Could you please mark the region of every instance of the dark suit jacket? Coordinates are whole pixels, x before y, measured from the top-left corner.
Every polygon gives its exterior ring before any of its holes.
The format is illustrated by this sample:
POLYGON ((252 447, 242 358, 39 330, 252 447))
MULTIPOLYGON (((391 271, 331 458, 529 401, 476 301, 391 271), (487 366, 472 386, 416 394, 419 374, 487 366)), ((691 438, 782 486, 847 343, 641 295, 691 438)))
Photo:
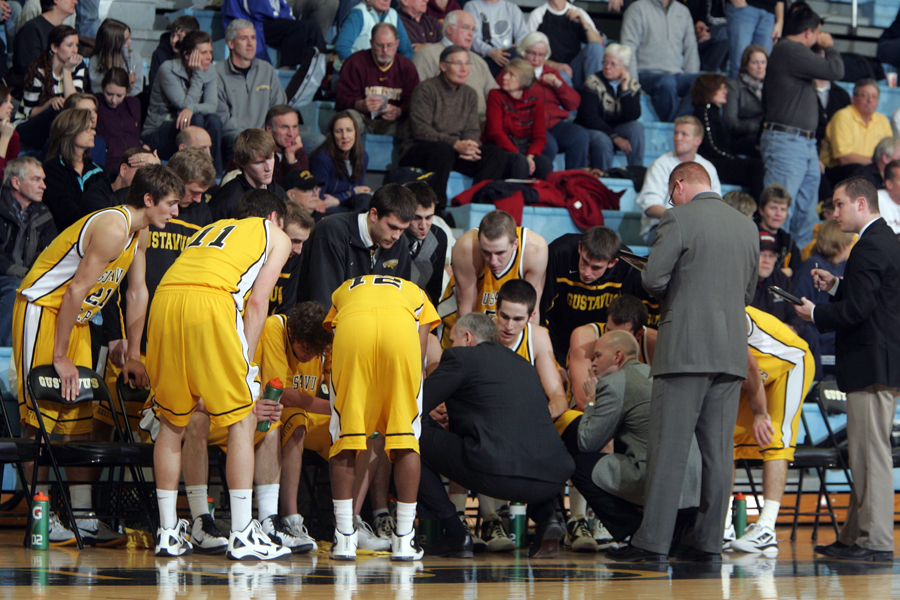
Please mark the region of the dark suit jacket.
POLYGON ((814 313, 815 323, 819 331, 836 331, 836 376, 839 388, 846 393, 877 384, 900 388, 900 241, 883 219, 879 218, 868 227, 853 248, 846 264, 845 274, 830 304, 816 306, 814 313))
POLYGON ((548 401, 536 370, 528 361, 497 342, 484 342, 474 347, 450 348, 444 352, 439 367, 424 382, 424 414, 428 414, 441 403, 446 403, 451 431, 463 438, 463 456, 467 468, 492 475, 529 478, 547 482, 563 484, 574 471, 574 464, 552 422, 548 408, 548 401))

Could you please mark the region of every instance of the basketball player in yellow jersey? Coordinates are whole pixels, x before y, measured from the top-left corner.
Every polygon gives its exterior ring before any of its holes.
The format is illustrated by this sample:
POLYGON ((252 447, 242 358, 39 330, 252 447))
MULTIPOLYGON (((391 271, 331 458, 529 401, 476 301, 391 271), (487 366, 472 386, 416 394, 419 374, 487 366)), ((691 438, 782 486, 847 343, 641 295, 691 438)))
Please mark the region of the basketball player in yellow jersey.
MULTIPOLYGON (((117 289, 125 274, 129 273, 127 324, 128 334, 140 342, 146 313, 145 256, 149 224, 163 228, 168 220, 178 215, 178 201, 185 192, 178 176, 166 166, 154 165, 140 170, 135 176, 125 205, 96 212, 81 219, 64 231, 41 253, 19 288, 13 310, 13 349, 24 438, 35 439, 38 424, 33 401, 26 399, 27 377, 32 367, 52 363, 60 379, 61 393, 68 401, 77 397, 79 386, 77 366, 91 367, 91 344, 88 324, 117 289)), ((91 430, 92 404, 84 403, 69 407, 53 402, 40 402, 39 406, 49 431, 60 433, 68 440, 87 439, 91 430)), ((123 370, 139 385, 148 385, 147 375, 140 361, 140 343, 128 350, 123 370)), ((78 519, 83 538, 90 544, 102 543, 100 526, 96 518, 78 519)), ((78 509, 91 509, 90 485, 74 485, 70 487, 73 506, 78 509)), ((74 535, 54 517, 51 521, 50 543, 65 544, 74 543, 74 535)), ((74 481, 86 481, 90 476, 90 468, 69 468, 68 475, 74 481)))
MULTIPOLYGON (((177 521, 176 504, 184 429, 201 397, 213 424, 228 428, 227 478, 231 496, 232 526, 226 555, 233 559, 272 559, 290 554, 290 549, 272 543, 252 516, 252 487, 254 475, 254 435, 257 418, 276 420, 271 406, 256 401, 260 391, 257 366, 251 363, 266 318, 269 296, 291 251, 291 241, 281 228, 285 202, 267 190, 252 190, 240 198, 236 219, 219 220, 195 234, 159 283, 151 310, 148 326, 147 365, 153 398, 160 416, 160 430, 155 444, 154 457, 160 517, 156 556, 179 556, 192 552, 191 544, 184 537, 187 521, 177 521)), ((280 404, 274 411, 280 416, 280 404)))
MULTIPOLYGON (((474 311, 494 316, 497 293, 505 282, 514 279, 524 279, 533 285, 539 299, 544 286, 548 257, 547 241, 539 235, 524 228, 518 227, 510 214, 500 210, 496 210, 485 215, 477 229, 469 230, 459 238, 452 251, 452 262, 453 276, 439 306, 439 313, 443 320, 441 339, 444 349, 450 347, 449 333, 457 318, 474 311)), ((534 312, 528 322, 539 324, 538 313, 534 312)))
MULTIPOLYGON (((730 544, 732 550, 751 553, 761 553, 771 557, 778 556, 778 547, 774 529, 786 481, 788 464, 793 458, 800 422, 803 401, 811 385, 815 372, 814 358, 805 341, 785 324, 771 314, 746 306, 748 334, 748 376, 742 386, 738 416, 735 431, 735 458, 763 459, 763 485, 765 502, 757 522, 749 526, 743 536, 730 544)), ((726 517, 726 538, 734 539, 734 530, 726 517)))
MULTIPOLYGON (((440 320, 426 293, 411 282, 390 276, 367 275, 346 281, 332 296, 333 304, 325 321, 326 326, 334 330, 331 408, 332 416, 330 428, 333 444, 330 453, 331 473, 336 523, 331 557, 337 560, 355 560, 359 533, 353 523, 353 489, 356 454, 367 449, 366 439, 377 431, 385 437, 385 450, 393 461, 398 500, 395 529, 392 535, 392 560, 420 560, 423 554, 415 539, 414 522, 420 470, 418 440, 421 429, 422 367, 428 333, 440 320)), ((408 189, 398 186, 389 193, 411 194, 408 189)))

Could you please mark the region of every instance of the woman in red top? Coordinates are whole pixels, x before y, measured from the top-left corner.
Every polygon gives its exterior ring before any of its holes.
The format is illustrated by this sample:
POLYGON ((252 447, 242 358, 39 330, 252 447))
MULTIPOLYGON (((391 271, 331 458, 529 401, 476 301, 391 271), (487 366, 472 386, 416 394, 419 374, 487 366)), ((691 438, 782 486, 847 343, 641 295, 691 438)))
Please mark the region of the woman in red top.
POLYGON ((15 126, 11 122, 14 107, 12 101, 11 90, 1 85, 0 86, 0 118, 0 181, 3 176, 7 162, 18 157, 19 151, 19 135, 15 130, 15 126))
POLYGON ((526 60, 517 58, 508 63, 501 74, 500 89, 490 90, 487 99, 486 122, 481 142, 498 146, 506 151, 505 179, 526 179, 531 177, 543 179, 552 171, 552 161, 541 154, 546 144, 547 138, 543 101, 524 92, 534 84, 534 69, 526 60))

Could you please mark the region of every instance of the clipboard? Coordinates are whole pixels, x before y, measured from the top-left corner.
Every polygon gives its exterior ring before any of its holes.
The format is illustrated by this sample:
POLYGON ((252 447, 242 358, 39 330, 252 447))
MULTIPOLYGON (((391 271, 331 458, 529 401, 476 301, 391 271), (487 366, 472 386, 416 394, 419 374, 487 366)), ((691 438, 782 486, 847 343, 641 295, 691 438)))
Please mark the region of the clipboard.
POLYGON ((642 271, 647 262, 648 258, 646 257, 635 254, 627 250, 621 249, 617 251, 617 257, 639 271, 642 271))
POLYGON ((773 294, 779 296, 784 299, 796 305, 804 305, 801 299, 777 286, 772 285, 767 289, 773 294))

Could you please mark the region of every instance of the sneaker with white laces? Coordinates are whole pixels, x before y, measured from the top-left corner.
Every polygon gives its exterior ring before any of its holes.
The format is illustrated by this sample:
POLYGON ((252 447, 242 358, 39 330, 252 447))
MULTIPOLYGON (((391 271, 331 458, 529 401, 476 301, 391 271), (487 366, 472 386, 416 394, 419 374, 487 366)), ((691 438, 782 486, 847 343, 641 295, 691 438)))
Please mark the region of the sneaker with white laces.
POLYGON ((391 540, 391 536, 395 532, 396 526, 396 520, 389 514, 382 514, 374 518, 373 526, 372 528, 377 536, 384 539, 391 540))
POLYGON ((309 552, 313 549, 314 545, 303 539, 293 536, 282 518, 276 514, 265 518, 261 523, 263 531, 267 534, 274 543, 284 546, 290 549, 292 553, 297 554, 309 552))
POLYGON ((274 543, 264 531, 259 521, 254 520, 242 531, 231 531, 229 537, 228 548, 226 555, 230 560, 272 560, 292 555, 290 548, 274 543))
POLYGON ((180 519, 174 528, 168 529, 159 527, 157 531, 157 543, 155 549, 155 555, 158 557, 173 557, 184 556, 192 554, 193 550, 192 544, 188 541, 186 536, 189 525, 186 519, 180 519))
POLYGON ((64 526, 56 513, 50 513, 48 528, 48 537, 50 546, 67 546, 76 544, 76 540, 73 531, 64 526))
POLYGON ((617 548, 618 546, 612 535, 605 526, 598 518, 594 518, 591 527, 591 536, 597 544, 598 551, 600 551, 617 548))
POLYGON ((507 552, 515 550, 515 544, 504 529, 501 521, 497 514, 493 514, 488 516, 482 524, 481 537, 486 544, 486 550, 489 552, 507 552))
POLYGON ((397 536, 395 532, 391 534, 391 561, 417 561, 422 559, 424 555, 424 551, 417 542, 415 529, 413 528, 408 534, 401 536, 397 536))
POLYGON ((228 547, 228 538, 222 534, 211 514, 206 513, 194 520, 191 527, 190 541, 197 553, 211 555, 219 555, 225 553, 228 547))
POLYGON ((731 543, 731 549, 734 551, 757 554, 761 553, 768 557, 775 557, 778 553, 778 545, 776 535, 772 528, 764 526, 755 523, 750 525, 742 536, 731 543))
POLYGON ((354 515, 353 520, 354 527, 358 533, 357 547, 360 549, 374 551, 389 551, 391 548, 391 538, 385 539, 377 535, 369 525, 362 519, 360 515, 354 515))
POLYGON ((594 540, 588 527, 587 520, 582 516, 568 520, 566 527, 567 532, 565 544, 568 548, 576 552, 598 552, 599 548, 598 543, 594 540))
POLYGON ((121 546, 127 544, 128 539, 126 535, 114 531, 104 523, 96 518, 95 513, 85 513, 82 518, 76 518, 76 524, 83 541, 87 545, 101 547, 112 547, 121 546))
POLYGON ((724 530, 723 539, 723 551, 730 551, 732 548, 732 544, 736 538, 736 533, 733 524, 724 530))
POLYGON ((301 540, 311 545, 310 552, 315 552, 318 550, 318 546, 314 538, 309 533, 304 523, 303 518, 300 514, 294 514, 283 517, 283 520, 288 532, 294 537, 301 540))
POLYGON ((331 548, 329 554, 333 560, 354 561, 356 558, 356 553, 358 546, 359 530, 355 528, 351 534, 343 534, 335 527, 334 536, 334 540, 331 548))

